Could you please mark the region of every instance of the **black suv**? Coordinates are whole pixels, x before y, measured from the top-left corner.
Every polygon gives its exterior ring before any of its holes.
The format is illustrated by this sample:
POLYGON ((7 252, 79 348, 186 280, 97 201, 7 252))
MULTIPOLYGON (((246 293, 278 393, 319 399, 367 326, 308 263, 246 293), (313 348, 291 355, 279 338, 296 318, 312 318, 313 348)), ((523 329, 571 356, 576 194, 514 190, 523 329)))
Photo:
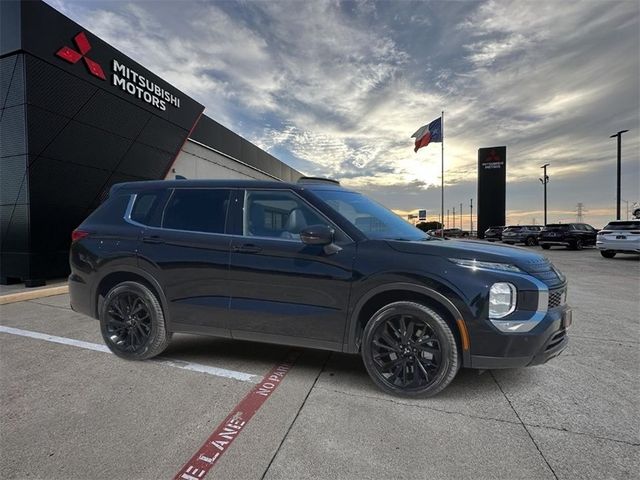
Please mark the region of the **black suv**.
POLYGON ((538 237, 541 233, 542 227, 538 225, 519 225, 506 227, 502 233, 502 242, 508 244, 523 243, 528 246, 533 246, 537 245, 538 237))
POLYGON ((484 239, 490 242, 501 240, 503 231, 506 228, 503 226, 493 226, 484 231, 484 239))
POLYGON ((549 224, 543 229, 538 238, 538 242, 543 249, 548 249, 552 246, 563 246, 575 250, 580 250, 586 246, 592 246, 596 245, 597 231, 590 225, 582 223, 570 223, 568 224, 549 224))
POLYGON ((178 180, 125 183, 113 187, 107 200, 72 233, 69 285, 72 309, 99 319, 104 342, 116 355, 129 359, 147 359, 164 351, 174 331, 316 348, 359 354, 374 382, 388 393, 431 396, 450 383, 461 366, 482 369, 536 365, 557 356, 567 345, 566 327, 571 323, 571 311, 566 304, 566 279, 545 257, 519 249, 470 241, 445 241, 431 237, 363 195, 343 188, 337 182, 303 179, 297 184, 261 181, 178 180))

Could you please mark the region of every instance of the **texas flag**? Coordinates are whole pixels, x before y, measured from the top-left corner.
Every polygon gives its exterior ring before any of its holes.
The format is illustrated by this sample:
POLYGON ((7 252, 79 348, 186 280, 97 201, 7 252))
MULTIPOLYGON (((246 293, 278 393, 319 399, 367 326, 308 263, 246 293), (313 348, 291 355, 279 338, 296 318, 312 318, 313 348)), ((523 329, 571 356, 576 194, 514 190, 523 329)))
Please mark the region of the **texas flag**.
POLYGON ((417 152, 421 148, 427 146, 431 142, 442 142, 442 119, 441 116, 427 125, 423 126, 416 131, 410 138, 416 138, 414 152, 417 152))

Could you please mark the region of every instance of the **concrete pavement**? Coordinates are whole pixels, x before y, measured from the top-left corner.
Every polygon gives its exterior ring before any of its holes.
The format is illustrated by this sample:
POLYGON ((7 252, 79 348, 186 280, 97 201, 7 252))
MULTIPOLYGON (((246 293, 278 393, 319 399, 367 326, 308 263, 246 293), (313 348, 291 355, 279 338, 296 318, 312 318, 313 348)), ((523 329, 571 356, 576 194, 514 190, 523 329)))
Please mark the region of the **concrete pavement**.
MULTIPOLYGON (((391 397, 378 390, 368 378, 359 357, 305 349, 292 370, 206 477, 224 479, 353 478, 559 478, 636 478, 640 468, 639 379, 640 262, 632 257, 602 258, 596 250, 575 251, 555 250, 543 252, 570 278, 569 302, 575 310, 568 350, 546 365, 525 369, 485 372, 461 371, 452 384, 437 397, 425 400, 391 397)), ((150 362, 127 362, 109 354, 0 332, 0 477, 5 478, 143 478, 171 478, 255 384, 150 362)), ((233 370, 261 377, 288 353, 287 347, 176 334, 165 356, 176 361, 233 370)), ((102 344, 97 322, 69 310, 67 294, 0 306, 0 325, 102 344)))

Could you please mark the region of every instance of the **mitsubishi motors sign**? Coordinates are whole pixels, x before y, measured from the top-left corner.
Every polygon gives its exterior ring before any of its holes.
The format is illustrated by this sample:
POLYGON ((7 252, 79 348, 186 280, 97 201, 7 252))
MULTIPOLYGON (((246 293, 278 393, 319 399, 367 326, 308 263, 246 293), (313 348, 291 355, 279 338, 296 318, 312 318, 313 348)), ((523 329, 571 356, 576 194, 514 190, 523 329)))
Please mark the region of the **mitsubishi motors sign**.
POLYGON ((112 61, 112 85, 119 87, 124 91, 165 112, 167 105, 171 105, 176 108, 180 108, 180 98, 174 95, 149 79, 114 58, 112 61))
MULTIPOLYGON (((175 88, 170 84, 84 28, 58 12, 43 2, 17 2, 19 13, 19 20, 22 30, 17 33, 17 48, 73 75, 107 92, 130 102, 188 131, 193 127, 194 123, 203 110, 203 106, 175 88)), ((145 62, 145 51, 137 51, 138 60, 145 62)), ((11 46, 6 41, 3 50, 11 46)), ((11 52, 2 50, 5 55, 11 52)))
MULTIPOLYGON (((124 62, 114 59, 110 62, 112 67, 111 84, 164 112, 169 104, 180 109, 180 98, 174 95, 153 81, 128 66, 124 62)), ((57 51, 56 56, 74 65, 83 59, 89 73, 98 78, 107 80, 101 65, 87 56, 92 48, 85 32, 81 32, 74 36, 74 43, 78 50, 65 45, 57 51)))

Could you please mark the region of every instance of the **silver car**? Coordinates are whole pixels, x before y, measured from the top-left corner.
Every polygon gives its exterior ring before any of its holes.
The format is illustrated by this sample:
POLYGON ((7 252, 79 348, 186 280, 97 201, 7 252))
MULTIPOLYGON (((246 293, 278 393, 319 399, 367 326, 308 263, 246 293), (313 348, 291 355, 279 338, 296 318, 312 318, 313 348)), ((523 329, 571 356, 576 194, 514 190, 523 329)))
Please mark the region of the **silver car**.
POLYGON ((601 255, 606 258, 613 258, 618 253, 623 253, 640 254, 640 220, 630 220, 624 221, 618 220, 609 222, 597 235, 596 246, 600 251, 601 255))

